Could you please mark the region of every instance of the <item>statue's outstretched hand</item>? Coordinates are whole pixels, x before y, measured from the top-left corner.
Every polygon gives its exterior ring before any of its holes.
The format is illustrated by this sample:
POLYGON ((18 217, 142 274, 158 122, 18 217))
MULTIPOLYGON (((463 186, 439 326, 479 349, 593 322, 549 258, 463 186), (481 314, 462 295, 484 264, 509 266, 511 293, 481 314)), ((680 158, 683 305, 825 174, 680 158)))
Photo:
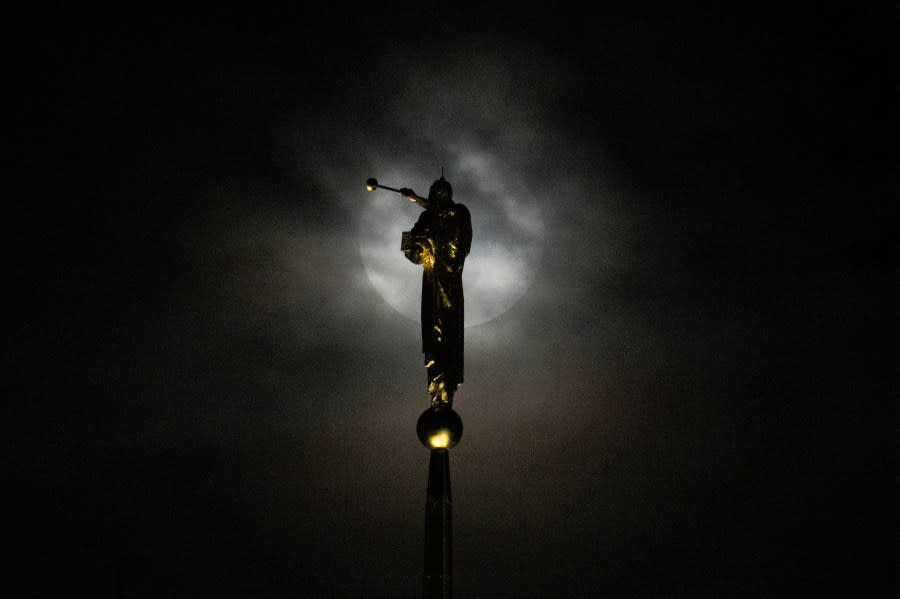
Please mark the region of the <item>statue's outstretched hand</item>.
POLYGON ((416 197, 416 194, 412 189, 408 188, 401 188, 400 191, 401 195, 408 198, 412 197, 416 197))

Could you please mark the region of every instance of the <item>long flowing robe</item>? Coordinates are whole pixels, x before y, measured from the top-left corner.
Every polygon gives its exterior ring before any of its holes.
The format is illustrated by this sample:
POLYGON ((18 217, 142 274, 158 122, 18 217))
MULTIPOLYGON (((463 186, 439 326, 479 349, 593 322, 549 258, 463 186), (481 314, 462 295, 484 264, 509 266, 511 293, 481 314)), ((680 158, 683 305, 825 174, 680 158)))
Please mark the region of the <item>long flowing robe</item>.
POLYGON ((429 385, 443 373, 446 387, 452 392, 463 382, 464 360, 464 306, 462 276, 465 259, 471 247, 472 231, 470 213, 464 205, 450 202, 440 208, 429 208, 423 212, 411 232, 413 239, 417 240, 422 250, 409 256, 412 261, 423 265, 421 316, 423 351, 428 372, 427 376, 429 385))

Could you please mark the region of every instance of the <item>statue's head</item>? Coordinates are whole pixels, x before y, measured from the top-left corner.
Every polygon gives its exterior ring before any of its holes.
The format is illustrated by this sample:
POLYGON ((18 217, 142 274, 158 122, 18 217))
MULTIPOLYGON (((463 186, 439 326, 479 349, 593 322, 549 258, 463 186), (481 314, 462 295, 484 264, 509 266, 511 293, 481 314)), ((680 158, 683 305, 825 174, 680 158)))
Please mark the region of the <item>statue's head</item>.
POLYGON ((442 175, 442 177, 434 182, 430 189, 428 198, 431 205, 440 207, 449 203, 452 203, 452 188, 449 182, 445 180, 442 175))

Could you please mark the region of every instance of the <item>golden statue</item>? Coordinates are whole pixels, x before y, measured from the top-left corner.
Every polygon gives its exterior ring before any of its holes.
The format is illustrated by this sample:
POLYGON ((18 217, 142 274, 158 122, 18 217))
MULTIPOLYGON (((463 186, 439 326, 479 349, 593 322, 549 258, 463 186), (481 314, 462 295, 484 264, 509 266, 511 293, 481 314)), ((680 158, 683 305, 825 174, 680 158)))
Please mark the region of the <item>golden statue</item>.
POLYGON ((369 190, 379 187, 398 192, 425 209, 411 231, 402 233, 401 249, 410 261, 423 267, 421 318, 424 363, 427 370, 427 388, 432 397, 432 405, 436 410, 452 406, 453 394, 463 381, 464 309, 462 275, 465 260, 470 250, 472 234, 470 213, 464 205, 452 202, 452 186, 442 177, 432 184, 427 198, 422 198, 409 188, 395 189, 379 185, 374 178, 366 182, 369 190))

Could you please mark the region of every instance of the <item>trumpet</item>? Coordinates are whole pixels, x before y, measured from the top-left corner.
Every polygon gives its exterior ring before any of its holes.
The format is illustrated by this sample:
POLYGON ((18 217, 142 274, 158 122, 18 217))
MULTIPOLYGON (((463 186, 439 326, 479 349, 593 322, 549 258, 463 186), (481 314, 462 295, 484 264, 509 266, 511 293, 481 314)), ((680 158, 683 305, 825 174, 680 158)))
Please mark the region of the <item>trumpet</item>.
POLYGON ((427 208, 429 203, 427 198, 424 198, 418 195, 411 189, 407 188, 399 189, 379 184, 376 178, 369 178, 366 182, 366 189, 370 192, 378 188, 383 189, 401 194, 412 202, 417 204, 424 208, 427 208))

